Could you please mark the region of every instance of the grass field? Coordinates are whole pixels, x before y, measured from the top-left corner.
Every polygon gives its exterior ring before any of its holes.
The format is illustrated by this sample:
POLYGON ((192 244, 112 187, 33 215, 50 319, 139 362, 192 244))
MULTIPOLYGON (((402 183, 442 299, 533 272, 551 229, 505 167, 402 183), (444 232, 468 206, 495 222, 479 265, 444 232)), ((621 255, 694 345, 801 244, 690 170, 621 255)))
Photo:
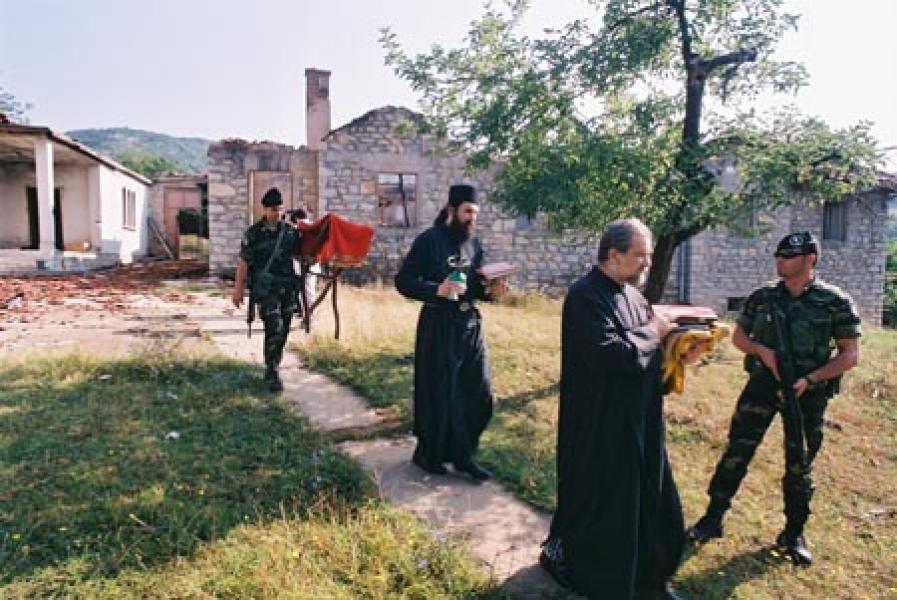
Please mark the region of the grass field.
POLYGON ((159 354, 112 362, 78 355, 0 361, 0 598, 227 598, 368 599, 497 598, 501 594, 468 553, 453 541, 437 538, 413 515, 377 502, 373 482, 354 464, 274 397, 262 391, 259 368, 213 356, 159 354))
MULTIPOLYGON (((811 569, 795 570, 770 548, 783 523, 780 479, 783 471, 781 425, 775 422, 756 456, 725 524, 726 538, 703 547, 685 561, 677 578, 681 589, 700 599, 852 598, 897 598, 897 385, 897 331, 870 330, 863 338, 861 364, 847 376, 842 392, 828 408, 823 448, 814 466, 817 489, 807 530, 817 562, 811 569)), ((554 468, 559 360, 560 303, 522 295, 501 306, 483 306, 497 405, 496 416, 482 440, 481 455, 504 483, 524 500, 549 510, 554 506, 554 468)), ((322 310, 311 338, 294 337, 306 363, 361 391, 373 405, 390 407, 402 418, 410 420, 413 339, 419 305, 402 299, 392 290, 344 287, 341 291, 342 340, 332 340, 332 323, 327 309, 322 310)), ((745 379, 739 353, 727 343, 700 366, 690 368, 684 395, 667 397, 668 446, 689 523, 704 511, 706 486, 722 448, 735 400, 745 379)))

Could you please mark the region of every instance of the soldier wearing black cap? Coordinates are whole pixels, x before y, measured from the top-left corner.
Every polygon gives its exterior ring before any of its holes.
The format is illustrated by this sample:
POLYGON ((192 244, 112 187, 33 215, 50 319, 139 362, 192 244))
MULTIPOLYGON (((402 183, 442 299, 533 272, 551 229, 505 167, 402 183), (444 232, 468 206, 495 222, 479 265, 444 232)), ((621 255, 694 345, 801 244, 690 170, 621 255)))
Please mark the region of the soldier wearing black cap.
POLYGON ((796 564, 808 565, 813 561, 802 532, 810 513, 810 501, 814 488, 811 478, 811 465, 822 444, 824 412, 828 402, 837 392, 842 374, 857 364, 859 353, 860 319, 851 297, 839 288, 822 282, 814 273, 819 254, 819 244, 810 232, 798 232, 784 237, 775 250, 775 262, 779 279, 752 291, 738 319, 732 343, 746 354, 745 367, 749 374, 748 381, 740 396, 731 422, 728 445, 717 466, 708 490, 710 501, 705 515, 688 530, 688 537, 699 544, 722 536, 722 520, 757 448, 776 413, 781 411, 784 403, 778 392, 779 373, 775 350, 779 346, 778 329, 783 332, 795 372, 794 392, 798 400, 806 446, 806 457, 803 463, 786 455, 786 471, 782 481, 786 526, 776 540, 796 564))
POLYGON ((493 403, 481 317, 475 305, 476 300, 491 300, 507 291, 507 283, 500 279, 488 286, 478 272, 483 263, 483 248, 473 235, 479 211, 474 187, 466 185, 455 185, 450 188, 448 202, 432 226, 416 238, 395 279, 397 290, 406 297, 424 302, 418 322, 415 349, 414 388, 414 432, 418 440, 412 461, 430 474, 446 474, 444 463, 452 462, 456 470, 463 472, 478 480, 488 479, 491 475, 474 460, 480 435, 491 418, 493 403), (462 277, 449 277, 454 273, 463 273, 466 283, 462 277))
POLYGON ((232 300, 234 305, 239 308, 243 301, 247 279, 250 283, 250 301, 258 306, 260 316, 264 324, 264 359, 266 368, 265 379, 271 391, 281 391, 283 386, 278 370, 290 328, 292 317, 297 308, 296 297, 299 279, 295 276, 293 260, 301 255, 301 233, 289 223, 281 219, 283 211, 281 193, 275 188, 271 188, 264 195, 261 201, 264 217, 248 228, 242 239, 232 300))

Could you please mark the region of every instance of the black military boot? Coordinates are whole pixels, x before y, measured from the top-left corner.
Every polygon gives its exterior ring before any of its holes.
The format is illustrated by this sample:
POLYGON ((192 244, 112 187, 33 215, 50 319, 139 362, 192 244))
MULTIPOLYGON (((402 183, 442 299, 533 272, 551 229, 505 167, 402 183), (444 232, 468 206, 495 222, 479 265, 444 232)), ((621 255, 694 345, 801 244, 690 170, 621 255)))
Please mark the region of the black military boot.
POLYGON ((776 540, 776 545, 784 551, 796 566, 810 566, 813 561, 812 553, 808 549, 805 537, 800 533, 790 530, 786 527, 778 536, 776 540))
POLYGON ((269 391, 274 392, 278 392, 283 391, 284 387, 277 368, 272 366, 268 366, 265 373, 264 380, 268 383, 269 391))
POLYGON ((723 536, 722 517, 708 512, 693 525, 686 530, 686 536, 687 540, 695 544, 701 545, 712 539, 720 538, 723 536))

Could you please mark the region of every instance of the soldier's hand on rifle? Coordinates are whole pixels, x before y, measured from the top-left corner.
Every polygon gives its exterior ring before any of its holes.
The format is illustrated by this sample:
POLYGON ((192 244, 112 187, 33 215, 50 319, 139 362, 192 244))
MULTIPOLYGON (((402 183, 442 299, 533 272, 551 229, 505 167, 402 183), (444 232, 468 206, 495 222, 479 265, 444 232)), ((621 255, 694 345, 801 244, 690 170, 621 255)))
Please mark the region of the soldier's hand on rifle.
POLYGON ((798 399, 810 388, 810 384, 806 377, 800 377, 794 384, 795 395, 798 399))
POLYGON ((763 344, 755 343, 752 349, 753 354, 755 354, 762 363, 765 366, 770 370, 777 381, 781 381, 781 377, 779 372, 774 350, 762 345, 763 344))
POLYGON ((236 308, 240 308, 243 301, 244 295, 244 289, 240 286, 235 286, 232 295, 232 303, 236 308))

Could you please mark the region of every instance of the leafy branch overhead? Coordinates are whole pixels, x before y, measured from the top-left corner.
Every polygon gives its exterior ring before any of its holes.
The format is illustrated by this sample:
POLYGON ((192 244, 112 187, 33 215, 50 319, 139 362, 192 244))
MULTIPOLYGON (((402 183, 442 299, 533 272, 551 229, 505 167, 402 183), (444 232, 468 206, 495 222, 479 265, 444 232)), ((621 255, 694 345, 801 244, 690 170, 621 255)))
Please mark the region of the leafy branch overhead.
POLYGON ((592 0, 595 14, 531 38, 517 32, 528 3, 520 0, 497 7, 488 3, 458 48, 432 47, 428 52, 410 56, 402 47, 397 34, 386 27, 381 34, 387 63, 420 94, 430 133, 444 141, 451 150, 467 152, 470 168, 481 169, 496 161, 503 164, 492 199, 512 211, 530 216, 543 211, 554 226, 598 229, 614 217, 638 215, 659 235, 647 293, 660 297, 675 246, 707 228, 727 221, 749 209, 779 207, 797 198, 833 199, 871 182, 881 156, 865 122, 837 132, 820 121, 790 110, 761 115, 750 107, 760 92, 794 93, 808 81, 802 65, 772 58, 781 36, 797 27, 798 17, 782 11, 782 0, 592 0))

